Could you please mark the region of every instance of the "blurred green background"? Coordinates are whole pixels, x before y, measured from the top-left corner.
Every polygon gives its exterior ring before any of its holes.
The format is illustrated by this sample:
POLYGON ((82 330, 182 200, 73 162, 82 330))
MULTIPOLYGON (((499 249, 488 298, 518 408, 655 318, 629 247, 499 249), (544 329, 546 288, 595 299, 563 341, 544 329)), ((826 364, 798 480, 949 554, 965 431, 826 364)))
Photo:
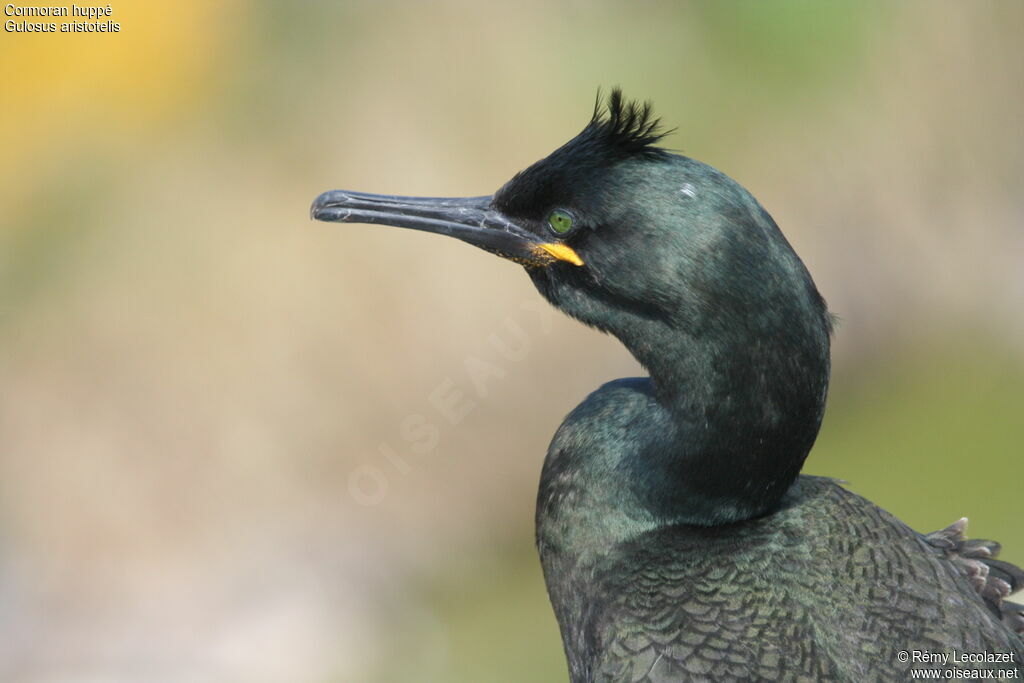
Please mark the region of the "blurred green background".
POLYGON ((665 144, 721 168, 749 188, 778 220, 838 317, 830 409, 805 471, 835 476, 924 532, 969 514, 972 535, 1002 540, 1006 559, 1024 563, 1020 500, 1024 430, 1024 53, 1024 4, 1011 2, 306 2, 184 1, 112 3, 120 34, 0 34, 0 225, 0 678, 4 681, 565 681, 560 643, 532 546, 533 502, 546 443, 565 413, 601 382, 639 371, 618 343, 548 311, 519 267, 451 240, 407 231, 310 223, 307 206, 320 191, 337 188, 424 195, 484 194, 576 133, 589 118, 597 86, 621 85, 633 97, 652 100, 672 133, 665 144), (421 449, 404 437, 414 424, 429 425, 437 443, 421 449), (482 361, 500 375, 477 387, 470 372, 482 361), (459 393, 464 413, 451 421, 438 406, 459 393))

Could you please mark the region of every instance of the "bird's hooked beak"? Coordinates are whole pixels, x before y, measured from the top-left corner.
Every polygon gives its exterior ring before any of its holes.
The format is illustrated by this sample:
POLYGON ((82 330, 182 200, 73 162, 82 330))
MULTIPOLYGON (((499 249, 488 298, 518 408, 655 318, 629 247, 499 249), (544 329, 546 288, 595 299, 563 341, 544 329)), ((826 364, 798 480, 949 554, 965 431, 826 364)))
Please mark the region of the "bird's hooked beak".
POLYGON ((561 242, 549 241, 518 225, 492 206, 490 196, 455 198, 410 197, 361 193, 344 190, 335 190, 322 193, 311 205, 311 218, 322 221, 381 224, 432 232, 451 236, 495 254, 527 266, 545 266, 561 260, 582 267, 583 261, 574 250, 561 242))

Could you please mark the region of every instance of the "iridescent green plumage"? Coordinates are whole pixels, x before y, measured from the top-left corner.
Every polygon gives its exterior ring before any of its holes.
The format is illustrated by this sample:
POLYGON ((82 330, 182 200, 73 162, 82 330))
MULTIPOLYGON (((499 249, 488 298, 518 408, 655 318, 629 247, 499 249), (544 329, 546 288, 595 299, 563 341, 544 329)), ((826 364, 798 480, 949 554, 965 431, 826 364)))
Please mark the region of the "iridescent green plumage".
POLYGON ((548 589, 560 625, 572 682, 715 680, 904 680, 910 668, 1015 669, 1024 661, 1023 609, 1003 599, 1024 584, 1022 570, 994 559, 996 543, 964 541, 962 524, 923 537, 881 509, 829 480, 798 476, 822 420, 829 377, 831 318, 810 276, 770 216, 747 191, 716 169, 656 147, 661 135, 649 106, 630 104, 615 90, 582 132, 546 158, 518 174, 493 196, 464 199, 401 198, 337 191, 323 194, 313 205, 313 216, 325 220, 384 223, 448 234, 523 264, 541 294, 564 313, 619 338, 651 375, 603 385, 572 412, 557 431, 545 460, 537 506, 537 541, 548 589), (1013 662, 902 662, 900 651, 952 656, 986 651, 1012 657, 1013 662))

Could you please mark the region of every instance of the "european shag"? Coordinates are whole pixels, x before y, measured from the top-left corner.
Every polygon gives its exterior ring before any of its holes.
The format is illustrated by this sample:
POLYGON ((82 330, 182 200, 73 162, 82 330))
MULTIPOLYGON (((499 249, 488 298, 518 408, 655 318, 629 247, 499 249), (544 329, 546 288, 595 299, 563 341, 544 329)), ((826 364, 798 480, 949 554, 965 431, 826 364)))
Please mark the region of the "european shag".
POLYGON ((960 678, 958 668, 1022 676, 1024 608, 1004 599, 1024 584, 1024 570, 995 559, 998 543, 964 539, 965 519, 925 536, 832 479, 798 475, 821 424, 829 379, 831 317, 807 270, 764 208, 740 185, 714 168, 657 146, 664 134, 649 105, 626 101, 615 89, 577 137, 515 176, 493 195, 467 198, 415 198, 331 190, 317 197, 310 210, 317 220, 384 224, 446 234, 522 264, 541 294, 561 311, 622 341, 651 376, 609 381, 570 413, 553 438, 543 466, 536 515, 536 538, 548 591, 558 621, 572 681, 795 680, 907 680, 912 668, 960 678))

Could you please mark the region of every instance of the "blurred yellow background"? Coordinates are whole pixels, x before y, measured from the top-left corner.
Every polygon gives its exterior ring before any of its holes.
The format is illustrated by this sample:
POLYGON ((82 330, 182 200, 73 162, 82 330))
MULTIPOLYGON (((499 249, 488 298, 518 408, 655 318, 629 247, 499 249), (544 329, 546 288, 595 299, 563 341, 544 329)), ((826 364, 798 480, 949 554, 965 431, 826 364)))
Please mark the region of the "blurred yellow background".
POLYGON ((320 191, 336 188, 421 195, 486 194, 579 131, 590 115, 596 88, 620 84, 629 96, 652 101, 673 133, 665 143, 728 172, 760 198, 800 253, 840 322, 835 341, 833 386, 825 426, 804 471, 835 476, 924 532, 969 514, 972 535, 1000 539, 1006 559, 1024 563, 1020 500, 1024 431, 1024 54, 1024 4, 1005 2, 524 2, 185 2, 112 2, 117 34, 0 33, 0 681, 565 681, 560 643, 532 546, 533 504, 543 453, 562 416, 602 381, 640 372, 620 345, 549 310, 519 267, 452 240, 394 229, 310 223, 307 206, 320 191), (411 423, 430 425, 437 443, 422 449, 405 438, 411 423), (470 371, 481 361, 501 375, 478 387, 470 371), (462 393, 463 414, 449 419, 442 398, 462 393))

